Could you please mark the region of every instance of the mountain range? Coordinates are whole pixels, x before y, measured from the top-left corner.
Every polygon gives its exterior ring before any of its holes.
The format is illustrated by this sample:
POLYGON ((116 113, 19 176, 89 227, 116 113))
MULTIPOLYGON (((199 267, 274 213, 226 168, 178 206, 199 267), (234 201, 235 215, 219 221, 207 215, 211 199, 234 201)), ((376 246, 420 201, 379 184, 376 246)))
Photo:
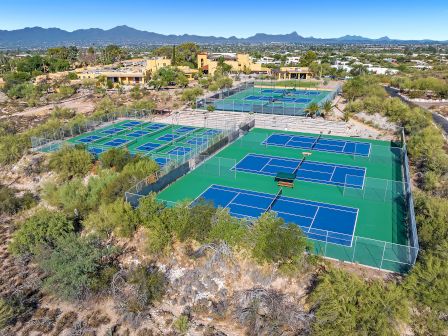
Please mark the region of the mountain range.
POLYGON ((186 34, 182 35, 166 35, 157 33, 138 30, 127 26, 118 26, 108 30, 96 28, 84 29, 77 30, 70 32, 57 28, 48 28, 34 27, 8 31, 9 30, 0 30, 0 48, 39 48, 63 45, 73 45, 82 46, 116 44, 121 45, 151 45, 178 44, 186 42, 194 42, 200 44, 269 44, 273 43, 294 44, 421 44, 448 43, 448 41, 418 40, 403 40, 391 39, 387 36, 376 39, 372 39, 355 35, 348 35, 337 38, 326 38, 304 37, 295 32, 288 34, 280 34, 274 35, 270 34, 258 33, 252 36, 245 38, 240 38, 233 36, 227 38, 223 37, 190 35, 186 34))

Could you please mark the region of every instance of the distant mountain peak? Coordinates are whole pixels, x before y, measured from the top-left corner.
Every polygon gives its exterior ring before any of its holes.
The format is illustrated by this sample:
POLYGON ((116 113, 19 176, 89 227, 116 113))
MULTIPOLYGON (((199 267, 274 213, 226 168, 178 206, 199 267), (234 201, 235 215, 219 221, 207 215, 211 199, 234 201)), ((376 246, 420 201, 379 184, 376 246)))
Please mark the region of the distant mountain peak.
POLYGON ((166 35, 140 30, 124 25, 120 25, 108 30, 96 28, 80 29, 70 32, 65 31, 58 28, 26 27, 28 28, 9 31, 5 30, 0 30, 0 47, 5 48, 42 48, 63 45, 75 45, 82 46, 115 44, 124 45, 151 45, 178 44, 188 42, 195 42, 201 44, 267 44, 272 43, 295 44, 327 44, 388 43, 434 43, 438 41, 427 40, 417 41, 403 41, 390 39, 387 35, 378 39, 372 39, 357 35, 347 35, 337 38, 326 38, 304 37, 300 35, 295 31, 285 34, 277 34, 257 33, 252 36, 245 38, 240 38, 233 36, 227 38, 223 37, 190 35, 191 34, 176 35, 172 34, 166 35))

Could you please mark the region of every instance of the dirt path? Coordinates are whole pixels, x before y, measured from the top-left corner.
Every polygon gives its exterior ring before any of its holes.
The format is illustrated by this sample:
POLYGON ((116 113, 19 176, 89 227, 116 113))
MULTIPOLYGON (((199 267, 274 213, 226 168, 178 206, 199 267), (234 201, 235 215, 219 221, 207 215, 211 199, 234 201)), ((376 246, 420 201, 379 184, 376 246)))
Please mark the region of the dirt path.
POLYGON ((7 115, 0 116, 0 118, 16 117, 25 116, 44 116, 50 114, 54 109, 56 107, 73 109, 80 114, 86 114, 94 111, 95 105, 92 99, 92 95, 89 94, 76 97, 60 102, 50 103, 46 105, 37 107, 28 108, 23 111, 7 115))

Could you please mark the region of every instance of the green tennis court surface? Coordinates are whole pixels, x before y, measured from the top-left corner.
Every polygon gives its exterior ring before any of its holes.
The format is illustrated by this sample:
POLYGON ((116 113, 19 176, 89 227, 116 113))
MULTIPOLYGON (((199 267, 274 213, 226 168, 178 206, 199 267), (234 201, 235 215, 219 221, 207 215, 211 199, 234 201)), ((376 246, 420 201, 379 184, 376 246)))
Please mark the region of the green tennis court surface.
POLYGON ((327 257, 393 271, 404 272, 409 269, 412 263, 413 251, 408 242, 407 215, 405 200, 405 187, 402 174, 402 149, 390 142, 323 135, 318 141, 327 147, 319 148, 315 139, 309 147, 302 144, 319 135, 259 129, 254 129, 247 134, 159 193, 158 198, 170 205, 182 200, 194 200, 201 196, 228 210, 237 217, 254 218, 271 208, 287 221, 299 225, 313 244, 313 252, 327 257), (278 172, 298 173, 293 188, 284 188, 281 197, 277 199, 279 188, 273 177, 278 172), (293 146, 278 145, 269 141, 277 134, 294 136, 293 146), (332 150, 338 146, 346 148, 355 142, 362 150, 332 150), (300 164, 304 152, 312 153, 300 164), (301 142, 300 147, 294 142, 301 142))
MULTIPOLYGON (((113 148, 126 148, 134 155, 139 154, 145 156, 151 156, 162 166, 166 165, 169 161, 173 160, 181 161, 191 155, 198 154, 201 150, 205 149, 209 141, 222 133, 221 130, 188 126, 174 125, 152 122, 147 122, 132 120, 124 120, 114 124, 81 134, 66 141, 68 145, 84 145, 93 154, 97 156, 113 148)), ((43 152, 51 152, 59 149, 64 143, 46 146, 40 150, 43 152)))

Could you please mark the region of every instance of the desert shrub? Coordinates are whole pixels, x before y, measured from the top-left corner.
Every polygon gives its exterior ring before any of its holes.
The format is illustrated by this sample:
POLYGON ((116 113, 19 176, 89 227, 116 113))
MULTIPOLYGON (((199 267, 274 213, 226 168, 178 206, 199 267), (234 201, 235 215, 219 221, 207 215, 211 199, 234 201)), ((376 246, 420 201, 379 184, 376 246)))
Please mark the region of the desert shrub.
POLYGON ((339 270, 331 270, 322 274, 318 277, 316 286, 310 297, 310 302, 315 313, 315 320, 312 327, 312 335, 399 335, 397 327, 399 321, 408 321, 409 307, 403 291, 393 284, 386 284, 380 281, 365 282, 355 275, 339 270))
POLYGON ((209 242, 220 241, 224 241, 229 245, 234 247, 237 246, 242 246, 245 241, 247 237, 248 231, 248 227, 246 222, 231 216, 227 210, 223 209, 218 209, 212 221, 212 225, 209 233, 207 239, 209 242))
POLYGON ((51 154, 49 161, 49 167, 58 174, 61 180, 70 179, 74 177, 83 177, 89 172, 92 167, 94 158, 93 155, 83 148, 81 147, 67 147, 62 148, 58 151, 51 154))
POLYGON ((6 135, 0 137, 0 165, 6 165, 11 164, 18 161, 25 153, 30 146, 31 145, 29 139, 25 136, 21 134, 17 134, 15 135, 6 135))
POLYGON ((174 323, 174 325, 177 331, 182 335, 186 334, 189 328, 189 320, 188 316, 184 315, 180 315, 176 320, 174 323))
POLYGON ((255 221, 249 233, 252 249, 252 255, 257 261, 262 262, 276 263, 281 267, 298 266, 303 263, 305 255, 304 253, 307 247, 307 242, 305 237, 299 227, 293 224, 285 224, 283 219, 277 217, 274 213, 268 212, 255 221))
POLYGON ((125 149, 117 148, 113 148, 105 152, 100 155, 99 160, 103 168, 113 168, 120 173, 124 167, 126 165, 132 161, 132 157, 129 151, 125 149))
POLYGON ((51 117, 53 118, 67 120, 72 118, 75 117, 76 113, 76 111, 72 109, 59 107, 60 106, 56 106, 52 112, 51 117))
POLYGON ((148 252, 156 254, 162 254, 166 252, 172 241, 172 233, 168 223, 170 222, 165 219, 169 216, 170 209, 166 209, 164 205, 156 199, 156 194, 151 194, 141 199, 140 200, 138 209, 137 207, 138 216, 140 221, 147 231, 147 248, 148 252))
POLYGON ((18 230, 14 233, 13 238, 10 244, 10 249, 14 254, 19 255, 30 253, 35 253, 37 248, 41 245, 46 245, 52 247, 58 239, 65 236, 74 231, 74 223, 66 217, 63 213, 42 209, 19 225, 18 230))
POLYGON ((137 291, 139 297, 137 306, 138 304, 140 310, 144 310, 148 306, 161 299, 164 295, 166 291, 167 280, 166 280, 165 276, 156 266, 152 265, 147 266, 143 265, 136 268, 130 271, 127 278, 128 283, 135 287, 137 291))
POLYGON ((81 178, 74 178, 60 185, 50 182, 44 185, 43 190, 43 198, 51 204, 66 212, 70 216, 75 214, 83 216, 90 210, 89 204, 87 203, 88 191, 87 187, 81 178))
POLYGON ((108 204, 103 204, 99 207, 98 211, 90 213, 84 222, 85 227, 90 231, 107 236, 114 232, 117 236, 124 237, 131 237, 137 228, 138 222, 138 217, 136 212, 135 212, 130 204, 121 199, 117 199, 115 202, 108 204))
POLYGON ((92 237, 79 237, 74 234, 69 234, 58 239, 53 248, 47 247, 41 249, 36 257, 38 264, 47 274, 43 284, 43 289, 59 298, 71 300, 79 300, 85 298, 87 294, 98 288, 97 279, 101 272, 104 268, 111 265, 114 255, 118 252, 117 248, 103 246, 100 241, 92 237))
POLYGON ((17 190, 0 184, 0 214, 4 213, 10 215, 17 213, 21 210, 30 208, 31 206, 35 204, 35 198, 33 194, 29 192, 24 193, 21 197, 17 195, 17 190))
POLYGON ((2 298, 0 298, 0 330, 7 326, 7 325, 13 321, 16 315, 16 313, 14 307, 6 300, 2 298))

